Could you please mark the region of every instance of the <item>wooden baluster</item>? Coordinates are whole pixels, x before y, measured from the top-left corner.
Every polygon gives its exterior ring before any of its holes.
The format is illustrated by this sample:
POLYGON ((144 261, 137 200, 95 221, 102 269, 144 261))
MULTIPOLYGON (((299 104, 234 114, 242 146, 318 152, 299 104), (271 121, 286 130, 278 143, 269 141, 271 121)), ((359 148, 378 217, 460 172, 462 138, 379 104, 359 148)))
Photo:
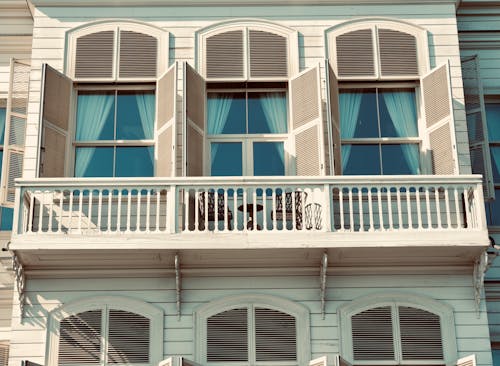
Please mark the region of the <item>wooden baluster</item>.
POLYGON ((430 196, 430 187, 428 186, 426 187, 425 188, 425 197, 426 203, 427 223, 427 227, 428 229, 432 229, 432 217, 431 213, 430 196))
MULTIPOLYGON (((126 231, 129 232, 131 231, 131 219, 132 193, 131 188, 127 189, 127 202, 126 221, 126 231)), ((118 215, 118 220, 121 220, 120 215, 118 215)))
POLYGON ((447 223, 446 225, 447 229, 451 229, 452 228, 451 221, 450 202, 449 201, 449 187, 445 187, 445 201, 446 217, 447 223))
POLYGON ((141 214, 141 199, 142 197, 141 190, 139 187, 137 190, 137 196, 136 215, 136 227, 135 231, 138 232, 140 232, 141 214))
POLYGON ((59 205, 59 212, 58 225, 57 232, 60 233, 62 232, 62 226, 64 207, 64 190, 61 190, 60 192, 59 205))
MULTIPOLYGON (((160 223, 161 195, 161 188, 157 188, 155 192, 156 200, 156 204, 155 223, 155 232, 159 232, 160 230, 160 223)), ((188 216, 186 214, 186 220, 188 216)))
POLYGON ((349 221, 350 231, 353 232, 354 230, 354 212, 352 190, 353 192, 353 187, 348 187, 348 191, 349 207, 348 205, 349 213, 349 221))
POLYGON ((93 190, 91 189, 89 190, 88 207, 88 223, 87 228, 88 230, 92 229, 92 206, 93 194, 93 190))
POLYGON ((364 218, 363 199, 363 191, 362 193, 363 188, 362 187, 358 187, 358 196, 359 216, 359 222, 360 228, 359 230, 360 232, 365 231, 364 226, 364 218))
POLYGON ((417 213, 418 229, 421 230, 422 228, 422 217, 420 197, 420 187, 416 187, 416 194, 415 192, 416 197, 417 213))
POLYGON ((102 189, 99 189, 98 198, 98 204, 97 223, 97 228, 100 233, 101 229, 102 213, 102 189))
POLYGON ((393 215, 392 208, 392 198, 391 187, 387 187, 387 194, 386 192, 387 198, 388 216, 388 220, 389 226, 388 230, 393 231, 394 229, 393 215))
POLYGON ((441 210, 440 207, 439 190, 439 187, 435 187, 435 202, 436 208, 437 224, 439 229, 442 229, 441 210))
POLYGON ((458 191, 457 187, 456 186, 453 188, 454 194, 455 205, 456 217, 456 221, 457 225, 456 228, 459 229, 463 227, 462 218, 462 216, 460 210, 461 210, 458 191))
POLYGON ((377 187, 377 197, 379 216, 379 222, 380 228, 379 228, 382 232, 384 229, 383 208, 382 205, 382 187, 378 186, 380 187, 377 187))
POLYGON ((373 211, 372 192, 372 187, 368 187, 368 199, 369 217, 369 231, 374 231, 374 222, 373 211))
POLYGON ((340 224, 340 229, 341 231, 345 231, 346 230, 345 225, 344 212, 343 193, 343 187, 339 187, 339 206, 340 224))
POLYGON ((70 234, 73 230, 73 222, 72 224, 73 216, 73 206, 74 192, 72 189, 70 192, 69 199, 68 218, 68 231, 70 234))
POLYGON ((81 232, 82 228, 83 214, 83 196, 84 192, 82 188, 79 192, 79 203, 78 222, 78 232, 81 232))
POLYGON ((150 232, 150 222, 151 198, 151 189, 149 189, 147 190, 146 199, 146 221, 145 230, 146 232, 150 232))
POLYGON ((410 190, 411 188, 412 187, 408 186, 406 188, 406 194, 407 210, 408 220, 407 218, 408 224, 408 230, 410 230, 413 228, 412 211, 411 198, 411 194, 410 190))
POLYGON ((398 230, 404 229, 402 228, 404 227, 403 224, 402 214, 401 195, 401 188, 397 186, 396 191, 397 204, 398 220, 398 230))

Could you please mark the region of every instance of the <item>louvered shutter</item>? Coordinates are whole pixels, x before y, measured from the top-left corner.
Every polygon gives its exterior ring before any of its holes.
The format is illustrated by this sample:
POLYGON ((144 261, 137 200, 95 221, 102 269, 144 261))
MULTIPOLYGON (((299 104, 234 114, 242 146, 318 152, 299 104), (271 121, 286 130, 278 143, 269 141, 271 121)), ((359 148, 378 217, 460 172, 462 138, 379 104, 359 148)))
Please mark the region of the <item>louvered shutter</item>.
POLYGON ((240 308, 226 311, 220 313, 212 316, 207 319, 207 362, 224 362, 235 361, 248 362, 248 313, 247 308, 240 308))
POLYGON ((158 41, 155 37, 142 33, 131 31, 125 31, 123 29, 120 33, 119 70, 119 78, 157 78, 157 65, 158 41))
POLYGON ((156 106, 157 110, 157 142, 156 146, 157 150, 156 176, 165 177, 176 176, 176 94, 177 84, 177 67, 175 63, 157 80, 156 106))
POLYGON ((158 365, 159 366, 174 366, 173 363, 173 358, 171 357, 168 358, 159 362, 158 365))
POLYGON ((495 198, 495 194, 489 146, 483 91, 482 84, 479 72, 479 61, 477 55, 462 61, 462 75, 464 86, 465 105, 472 170, 473 174, 479 174, 483 175, 483 192, 486 200, 490 200, 495 198))
POLYGON ((378 29, 378 38, 381 76, 386 77, 418 77, 419 73, 417 51, 417 45, 416 38, 412 35, 400 31, 388 29, 378 29))
POLYGON ((245 77, 244 66, 245 64, 244 59, 245 55, 244 48, 244 30, 233 30, 211 36, 206 39, 206 54, 205 58, 206 66, 206 70, 205 77, 212 79, 216 79, 237 78, 241 79, 245 77))
POLYGON ((187 176, 203 176, 203 159, 205 128, 205 108, 206 92, 204 79, 188 64, 184 62, 184 77, 185 83, 184 87, 185 99, 185 126, 186 130, 185 143, 187 153, 186 160, 186 164, 187 176))
POLYGON ((102 78, 109 79, 113 78, 113 70, 115 43, 115 32, 112 30, 93 33, 79 37, 76 41, 75 64, 75 78, 79 79, 98 78, 102 78))
POLYGON ((15 195, 15 179, 22 177, 27 114, 30 72, 30 65, 24 63, 15 59, 11 59, 10 71, 9 90, 7 103, 4 148, 1 179, 2 195, 2 205, 12 207, 14 203, 15 195))
POLYGON ((320 86, 319 65, 302 73, 290 80, 289 86, 291 119, 292 132, 295 144, 295 159, 296 175, 305 176, 313 176, 324 175, 324 153, 322 107, 321 101, 320 86))
POLYGON ((336 355, 335 360, 335 366, 353 366, 348 362, 339 355, 336 355))
POLYGON ((138 363, 145 364, 149 363, 150 343, 150 319, 140 315, 127 311, 111 309, 109 312, 108 329, 108 335, 107 364, 125 364, 138 363))
POLYGON ((426 133, 430 150, 433 173, 439 175, 454 174, 458 174, 458 161, 456 148, 454 120, 452 104, 452 98, 449 68, 449 64, 448 63, 436 68, 421 79, 422 98, 424 106, 425 115, 426 133))
POLYGON ((65 177, 66 152, 69 136, 68 132, 70 111, 70 103, 73 89, 72 80, 44 63, 42 74, 43 78, 42 91, 43 100, 41 117, 42 135, 40 150, 39 169, 39 177, 65 177))
POLYGON ((88 365, 101 365, 101 359, 102 335, 101 327, 102 319, 102 310, 92 310, 69 316, 60 322, 60 330, 58 354, 58 365, 77 365, 81 364, 88 365))
POLYGON ((290 315, 276 310, 256 307, 255 310, 255 335, 256 361, 297 361, 296 329, 296 318, 290 315))
POLYGON ((473 354, 466 357, 459 359, 456 364, 458 366, 476 366, 476 359, 475 354, 473 354))
POLYGON ((339 96, 338 79, 329 61, 326 61, 325 69, 327 74, 326 76, 327 86, 327 107, 328 127, 330 130, 330 141, 326 141, 326 145, 328 145, 330 160, 330 174, 340 175, 342 174, 341 151, 340 123, 339 108, 339 96))
POLYGON ((385 306, 366 310, 354 315, 351 317, 352 327, 352 339, 354 360, 395 360, 392 318, 392 311, 390 306, 385 306))
POLYGON ((353 31, 336 36, 336 54, 337 70, 339 77, 376 77, 373 30, 370 28, 353 31))
POLYGON ((287 38, 280 35, 269 32, 257 30, 249 30, 249 44, 250 66, 250 78, 272 78, 279 77, 288 78, 288 55, 287 38))
POLYGON ((1 343, 0 346, 0 366, 8 366, 9 352, 9 344, 7 343, 1 343))
MULTIPOLYGON (((328 363, 327 356, 323 356, 312 360, 309 362, 309 366, 328 366, 328 363)), ((334 365, 337 366, 339 365, 334 365)))
POLYGON ((402 357, 403 360, 443 360, 443 350, 441 330, 440 317, 437 315, 421 309, 402 306, 398 306, 402 357))

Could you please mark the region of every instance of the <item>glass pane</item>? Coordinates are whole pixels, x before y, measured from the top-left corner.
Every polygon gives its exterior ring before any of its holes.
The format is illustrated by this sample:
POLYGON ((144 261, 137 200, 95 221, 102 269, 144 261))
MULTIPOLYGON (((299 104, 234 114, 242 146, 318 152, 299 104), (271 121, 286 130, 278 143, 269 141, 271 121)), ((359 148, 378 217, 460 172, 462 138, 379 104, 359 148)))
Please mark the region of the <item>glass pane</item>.
POLYGON ((116 177, 149 177, 154 175, 154 149, 151 145, 150 147, 116 147, 116 177))
POLYGON ((490 149, 492 167, 493 177, 494 182, 500 182, 500 147, 493 147, 493 145, 490 149))
POLYGON ((415 93, 414 89, 379 89, 379 110, 381 134, 382 137, 418 137, 417 116, 415 93))
POLYGON ((3 145, 4 143, 5 124, 6 116, 6 109, 4 108, 0 108, 0 145, 3 145))
POLYGON ((343 173, 345 175, 381 175, 381 169, 379 149, 379 145, 342 145, 343 173))
POLYGON ((110 140, 114 140, 114 92, 105 92, 81 91, 78 96, 77 117, 76 140, 81 141, 110 140))
POLYGON ((208 134, 241 134, 246 132, 246 108, 245 93, 217 93, 211 92, 207 94, 207 114, 208 134))
POLYGON ((13 218, 13 208, 1 207, 1 217, 0 230, 5 230, 9 231, 12 230, 13 218))
POLYGON ((489 139, 491 141, 500 141, 500 103, 485 103, 486 112, 486 116, 488 129, 489 139))
POLYGON ((284 163, 284 146, 283 142, 255 142, 253 145, 253 153, 254 175, 257 176, 281 176, 285 174, 284 163))
POLYGON ((492 351, 493 361, 493 365, 500 365, 500 349, 493 349, 492 351))
POLYGON ((242 144, 238 142, 217 143, 213 142, 211 145, 211 176, 242 176, 242 144))
POLYGON ((495 188, 495 196, 498 198, 494 200, 486 203, 486 211, 487 221, 488 225, 495 226, 500 226, 500 189, 495 188))
POLYGON ((375 89, 346 89, 341 91, 339 98, 339 108, 341 124, 341 137, 345 139, 349 138, 358 138, 379 137, 377 118, 376 94, 375 89))
POLYGON ((248 94, 248 133, 287 133, 287 109, 286 92, 253 92, 248 94))
POLYGON ((155 94, 151 91, 140 92, 132 91, 119 91, 117 98, 117 116, 116 139, 121 140, 125 140, 154 139, 155 102, 155 94))
POLYGON ((390 145, 381 145, 382 153, 382 157, 383 175, 394 175, 419 174, 419 150, 418 145, 414 144, 392 144, 390 145))
POLYGON ((82 148, 76 148, 75 171, 75 177, 113 177, 113 147, 101 147, 97 148, 91 147, 86 147, 82 148))

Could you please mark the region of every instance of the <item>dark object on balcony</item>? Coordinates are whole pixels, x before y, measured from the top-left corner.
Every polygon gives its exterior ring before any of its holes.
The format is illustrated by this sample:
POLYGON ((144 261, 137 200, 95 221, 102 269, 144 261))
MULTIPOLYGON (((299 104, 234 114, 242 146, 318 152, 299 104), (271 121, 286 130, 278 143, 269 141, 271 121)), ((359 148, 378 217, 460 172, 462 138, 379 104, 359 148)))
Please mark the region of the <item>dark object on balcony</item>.
POLYGON ((295 221, 297 230, 301 230, 303 222, 303 203, 307 198, 307 193, 302 191, 297 191, 293 192, 285 192, 285 210, 283 210, 283 194, 276 194, 276 207, 275 212, 271 212, 271 217, 274 221, 274 215, 276 216, 276 220, 281 221, 285 218, 285 221, 289 221, 293 220, 293 216, 294 204, 295 203, 295 221), (295 200, 293 203, 293 196, 295 200), (294 197, 292 194, 294 192, 294 197))
MULTIPOLYGON (((254 228, 254 204, 252 203, 247 203, 246 206, 242 205, 241 204, 238 208, 239 211, 244 212, 245 207, 246 207, 246 211, 248 215, 247 225, 247 229, 249 230, 253 230, 254 228)), ((257 204, 255 205, 255 209, 258 213, 259 212, 263 210, 263 206, 261 204, 257 204)), ((257 222, 256 229, 258 230, 262 230, 262 228, 257 222)))
POLYGON ((308 230, 314 229, 317 230, 322 230, 322 206, 317 203, 310 203, 305 206, 304 212, 305 216, 305 228, 308 230))
POLYGON ((217 203, 216 207, 215 200, 215 192, 212 191, 208 192, 208 197, 207 204, 205 201, 206 192, 200 192, 198 200, 199 200, 199 222, 200 230, 204 229, 205 219, 205 211, 208 215, 208 222, 223 221, 227 220, 229 230, 233 230, 232 229, 231 221, 233 217, 233 213, 232 212, 226 205, 223 193, 218 194, 217 203), (217 208, 217 221, 215 218, 215 214, 217 208), (227 217, 225 214, 227 208, 227 217), (206 203, 208 206, 208 208, 206 208, 206 203))

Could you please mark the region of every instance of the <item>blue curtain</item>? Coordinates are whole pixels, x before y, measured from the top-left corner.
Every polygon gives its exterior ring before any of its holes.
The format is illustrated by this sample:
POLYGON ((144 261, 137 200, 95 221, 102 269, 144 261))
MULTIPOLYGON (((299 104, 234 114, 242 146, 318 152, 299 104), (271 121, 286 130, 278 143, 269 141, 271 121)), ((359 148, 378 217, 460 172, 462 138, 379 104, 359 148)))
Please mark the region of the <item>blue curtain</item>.
MULTIPOLYGON (((354 137, 358 121, 363 94, 362 92, 357 93, 353 92, 341 93, 339 96, 340 124, 341 137, 344 139, 351 139, 354 137)), ((351 145, 342 145, 342 166, 343 170, 346 169, 351 151, 351 145)))
MULTIPOLYGON (((145 139, 154 139, 154 130, 155 108, 155 94, 138 93, 140 94, 136 94, 136 100, 140 118, 140 122, 144 133, 145 139)), ((148 149, 150 155, 151 161, 154 161, 154 149, 148 149)))
POLYGON ((5 124, 6 122, 6 109, 4 108, 0 108, 0 145, 3 145, 4 143, 5 124))
MULTIPOLYGON (((211 93, 207 103, 207 125, 208 134, 211 135, 222 134, 226 125, 233 100, 232 95, 227 93, 211 93)), ((214 163, 217 154, 219 145, 217 144, 212 144, 211 149, 211 159, 214 163)))
MULTIPOLYGON (((260 100, 261 106, 266 118, 266 123, 269 129, 270 133, 287 133, 287 109, 286 100, 282 93, 261 93, 260 100)), ((274 144, 274 145, 283 165, 285 161, 284 156, 284 150, 280 144, 274 144)))

